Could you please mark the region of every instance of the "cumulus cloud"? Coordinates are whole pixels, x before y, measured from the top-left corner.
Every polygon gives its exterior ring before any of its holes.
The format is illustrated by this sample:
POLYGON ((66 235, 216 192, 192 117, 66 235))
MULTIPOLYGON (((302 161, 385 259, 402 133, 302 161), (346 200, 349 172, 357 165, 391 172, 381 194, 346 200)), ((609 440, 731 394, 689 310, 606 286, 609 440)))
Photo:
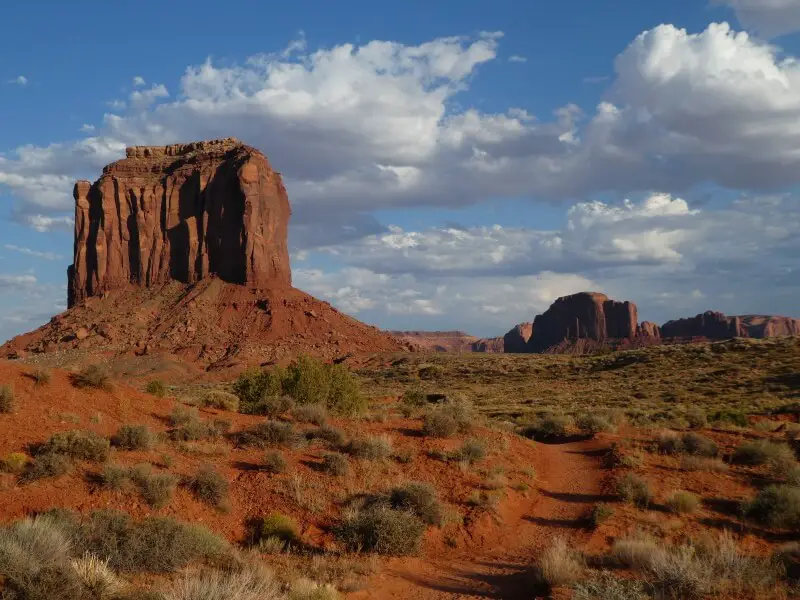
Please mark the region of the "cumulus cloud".
POLYGON ((144 78, 140 76, 135 76, 132 81, 134 87, 142 87, 146 85, 146 82, 144 78))
POLYGON ((739 21, 745 28, 753 30, 767 37, 774 37, 800 30, 800 0, 716 0, 716 4, 724 4, 733 8, 739 21))
POLYGON ((31 275, 14 275, 0 274, 0 287, 27 286, 36 284, 37 280, 35 276, 31 275))
POLYGON ((7 81, 8 83, 21 86, 26 86, 29 82, 28 78, 23 75, 20 75, 7 81))
POLYGON ((53 261, 58 260, 63 260, 62 256, 52 252, 47 252, 39 251, 24 247, 20 247, 12 244, 4 244, 4 249, 35 257, 53 261))

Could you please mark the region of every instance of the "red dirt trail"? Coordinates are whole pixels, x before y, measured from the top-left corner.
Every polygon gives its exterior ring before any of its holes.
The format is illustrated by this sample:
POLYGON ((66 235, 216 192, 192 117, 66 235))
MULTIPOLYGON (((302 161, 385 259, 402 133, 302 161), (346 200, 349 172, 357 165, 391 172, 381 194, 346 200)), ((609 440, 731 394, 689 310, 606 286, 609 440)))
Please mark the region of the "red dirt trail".
MULTIPOLYGON (((473 598, 532 599, 547 596, 536 585, 531 574, 531 567, 540 553, 557 537, 566 537, 574 547, 585 548, 593 533, 584 527, 584 519, 596 503, 605 499, 601 493, 603 474, 599 456, 607 444, 598 440, 584 440, 562 444, 537 444, 541 457, 537 491, 515 506, 501 506, 496 523, 486 522, 486 536, 467 551, 454 551, 453 555, 394 560, 369 580, 364 590, 348 595, 349 599, 385 600, 402 598, 429 600, 473 598)), ((473 533, 473 541, 479 536, 479 526, 473 533)))

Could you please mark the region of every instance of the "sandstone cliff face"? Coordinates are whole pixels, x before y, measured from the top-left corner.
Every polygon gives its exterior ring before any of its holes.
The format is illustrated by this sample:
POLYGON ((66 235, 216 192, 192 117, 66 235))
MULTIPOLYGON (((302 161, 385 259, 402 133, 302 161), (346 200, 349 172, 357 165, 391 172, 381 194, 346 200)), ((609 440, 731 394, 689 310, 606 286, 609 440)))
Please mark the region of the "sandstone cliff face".
POLYGON ((542 352, 567 340, 587 339, 597 341, 631 339, 636 338, 638 326, 636 305, 630 302, 617 302, 600 293, 584 292, 557 299, 544 314, 536 316, 533 325, 533 333, 527 344, 527 352, 542 352))
POLYGON ((261 288, 291 286, 291 279, 287 243, 287 231, 290 209, 286 191, 280 178, 260 152, 230 138, 218 140, 160 147, 135 147, 127 149, 126 158, 108 165, 97 182, 78 181, 73 191, 76 204, 74 262, 68 271, 69 286, 68 303, 70 307, 88 298, 132 284, 148 287, 173 281, 193 283, 213 274, 226 282, 261 288))
POLYGON ((504 338, 500 337, 494 337, 492 338, 482 338, 472 343, 471 348, 472 352, 483 353, 504 353, 504 338))
POLYGON ((533 322, 526 322, 517 325, 503 336, 504 353, 522 353, 527 352, 527 344, 533 332, 533 322))
POLYGON ((659 326, 655 323, 648 321, 644 321, 639 325, 638 332, 638 336, 645 337, 655 339, 661 339, 661 330, 659 326))
POLYGON ((734 337, 741 337, 762 338, 800 335, 800 319, 780 316, 760 315, 728 316, 719 312, 708 311, 694 317, 674 320, 666 323, 661 327, 663 338, 685 338, 700 337, 710 339, 726 339, 734 337))

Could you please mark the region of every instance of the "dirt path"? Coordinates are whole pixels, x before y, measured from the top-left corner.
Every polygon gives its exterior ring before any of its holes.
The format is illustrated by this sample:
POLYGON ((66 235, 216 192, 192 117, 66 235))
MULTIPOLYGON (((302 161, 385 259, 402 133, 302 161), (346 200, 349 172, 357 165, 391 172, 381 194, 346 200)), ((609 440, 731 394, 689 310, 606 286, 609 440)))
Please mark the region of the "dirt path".
POLYGON ((483 540, 468 552, 449 556, 393 560, 387 567, 370 579, 365 590, 349 595, 354 599, 384 600, 388 598, 434 600, 460 598, 532 599, 538 597, 531 581, 529 569, 539 553, 557 537, 568 537, 576 547, 584 546, 591 536, 583 521, 593 505, 602 500, 601 491, 602 472, 599 457, 604 449, 603 443, 592 440, 553 445, 539 444, 538 476, 539 486, 526 502, 504 507, 500 514, 500 522, 483 536, 483 540))

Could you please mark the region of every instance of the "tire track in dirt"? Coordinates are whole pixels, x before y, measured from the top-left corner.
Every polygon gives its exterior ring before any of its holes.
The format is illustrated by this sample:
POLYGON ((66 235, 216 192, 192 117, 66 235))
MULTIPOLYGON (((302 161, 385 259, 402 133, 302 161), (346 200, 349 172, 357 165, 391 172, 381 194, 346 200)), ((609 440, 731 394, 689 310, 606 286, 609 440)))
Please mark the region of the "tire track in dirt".
POLYGON ((604 499, 601 492, 603 475, 600 458, 607 445, 596 440, 582 440, 563 444, 538 444, 538 492, 526 502, 500 511, 500 523, 483 537, 491 541, 452 556, 394 559, 380 572, 370 578, 364 590, 351 594, 347 598, 372 600, 399 599, 442 600, 475 598, 530 599, 537 597, 529 570, 542 550, 551 544, 555 537, 567 537, 573 546, 581 548, 588 543, 592 533, 584 527, 584 520, 594 505, 604 499))

